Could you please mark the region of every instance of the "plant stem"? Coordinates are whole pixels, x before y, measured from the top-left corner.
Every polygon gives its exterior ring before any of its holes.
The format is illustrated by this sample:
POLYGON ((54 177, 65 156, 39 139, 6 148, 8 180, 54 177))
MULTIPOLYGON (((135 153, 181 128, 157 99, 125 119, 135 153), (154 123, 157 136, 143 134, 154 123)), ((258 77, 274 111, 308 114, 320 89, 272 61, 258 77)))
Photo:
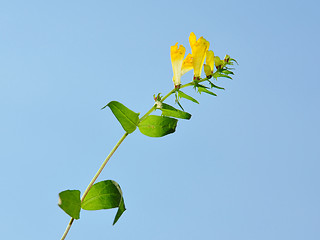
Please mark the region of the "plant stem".
MULTIPOLYGON (((144 116, 139 119, 139 123, 140 122, 143 120, 155 110, 156 110, 156 106, 154 104, 153 106, 144 116)), ((162 97, 160 102, 164 102, 164 100, 166 100, 171 94, 175 93, 176 89, 175 88, 171 90, 168 94, 163 97, 162 97)), ((180 86, 179 89, 194 85, 194 81, 191 81, 191 82, 180 86)), ((198 80, 198 83, 208 80, 208 78, 203 78, 205 79, 198 80)))
POLYGON ((126 132, 117 143, 113 149, 111 151, 99 169, 89 184, 87 188, 81 198, 81 202, 82 202, 92 186, 102 171, 109 160, 120 145, 128 135, 128 133, 126 132))
POLYGON ((156 108, 154 104, 153 106, 144 116, 139 119, 139 123, 140 122, 143 120, 155 110, 156 110, 156 108))
MULTIPOLYGON (((128 133, 126 132, 117 143, 106 158, 97 172, 91 181, 83 194, 81 198, 81 202, 83 202, 84 199, 94 183, 102 171, 109 160, 120 145, 128 135, 128 133)), ((71 218, 71 219, 61 239, 62 240, 64 240, 66 237, 71 227, 74 220, 74 218, 71 218)))
MULTIPOLYGON (((166 95, 162 98, 161 97, 161 102, 163 102, 165 100, 172 94, 177 90, 175 89, 172 90, 166 95)), ((194 85, 194 81, 192 81, 188 83, 180 86, 179 89, 186 88, 184 87, 192 86, 194 85)), ((208 78, 204 78, 200 80, 198 80, 198 83, 200 83, 204 81, 208 80, 208 78)))
MULTIPOLYGON (((126 132, 117 143, 111 151, 107 157, 104 161, 99 169, 91 181, 83 194, 81 198, 81 203, 82 203, 87 194, 96 180, 99 176, 102 171, 109 160, 120 145, 128 135, 128 133, 126 132)), ((66 237, 74 221, 74 218, 71 218, 69 223, 61 239, 62 240, 64 240, 66 237)), ((155 110, 156 110, 156 106, 154 104, 151 109, 143 116, 139 119, 139 123, 140 122, 143 120, 155 110)), ((173 89, 166 95, 161 99, 161 103, 162 102, 166 99, 172 94, 175 93, 176 89, 173 89)), ((194 85, 193 84, 193 80, 192 82, 182 85, 181 85, 179 89, 194 85)), ((200 80, 197 82, 202 82, 207 80, 207 78, 205 78, 200 80)))
POLYGON ((69 231, 74 220, 74 218, 71 218, 67 227, 61 239, 62 240, 64 240, 66 237, 69 231))

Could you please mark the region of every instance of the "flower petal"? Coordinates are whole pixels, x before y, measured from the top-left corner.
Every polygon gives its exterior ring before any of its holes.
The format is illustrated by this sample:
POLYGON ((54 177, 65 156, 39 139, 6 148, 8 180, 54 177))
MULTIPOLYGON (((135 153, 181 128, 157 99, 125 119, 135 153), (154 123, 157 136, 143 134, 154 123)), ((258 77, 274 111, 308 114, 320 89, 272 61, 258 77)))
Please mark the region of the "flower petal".
POLYGON ((178 48, 178 43, 177 43, 173 46, 171 46, 170 51, 170 53, 172 65, 174 75, 173 76, 173 81, 175 85, 176 86, 181 84, 181 70, 184 57, 186 49, 185 48, 182 44, 178 48))
POLYGON ((207 40, 202 37, 200 37, 197 41, 195 35, 192 31, 189 37, 189 40, 192 52, 193 62, 194 73, 194 77, 200 77, 203 64, 205 59, 206 53, 208 49, 210 44, 207 40))
POLYGON ((208 65, 211 69, 212 72, 214 69, 214 52, 212 50, 208 50, 210 51, 207 51, 206 58, 206 65, 208 65))
POLYGON ((184 74, 192 69, 193 69, 193 61, 192 54, 189 53, 186 57, 183 62, 181 71, 181 75, 185 75, 184 74))

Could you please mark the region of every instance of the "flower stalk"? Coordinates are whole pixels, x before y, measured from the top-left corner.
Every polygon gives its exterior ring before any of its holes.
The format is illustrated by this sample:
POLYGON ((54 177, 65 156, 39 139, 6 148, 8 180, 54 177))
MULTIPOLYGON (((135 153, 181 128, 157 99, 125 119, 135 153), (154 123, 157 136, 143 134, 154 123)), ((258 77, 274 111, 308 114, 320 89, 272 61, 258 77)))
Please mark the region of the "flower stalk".
MULTIPOLYGON (((140 118, 138 113, 134 112, 123 105, 115 101, 108 103, 103 109, 108 106, 121 124, 125 131, 125 133, 116 144, 104 161, 88 185, 80 199, 80 191, 76 190, 67 190, 67 192, 76 191, 79 196, 74 205, 80 204, 80 207, 86 210, 92 210, 107 209, 107 207, 92 209, 85 205, 88 198, 91 200, 89 195, 92 195, 93 189, 96 185, 101 183, 94 184, 108 162, 118 148, 129 134, 133 132, 138 127, 142 134, 152 137, 161 137, 174 132, 178 120, 175 118, 190 119, 192 115, 184 111, 178 99, 182 97, 194 102, 198 104, 198 101, 179 90, 191 86, 200 93, 203 92, 216 96, 216 94, 208 90, 210 88, 224 89, 212 83, 209 79, 214 78, 223 77, 233 79, 228 75, 234 73, 226 66, 233 65, 234 60, 228 54, 222 61, 218 56, 214 56, 213 51, 209 50, 210 43, 201 36, 198 40, 192 31, 189 38, 192 53, 184 57, 186 50, 184 46, 177 43, 170 48, 170 54, 173 72, 173 78, 174 88, 163 97, 160 96, 160 93, 154 97, 155 102, 151 108, 140 118), (173 94, 175 94, 177 104, 182 108, 183 112, 163 102, 173 94), (181 84, 181 76, 193 69, 194 73, 193 80, 185 84, 181 84), (163 116, 149 115, 157 109, 161 110, 163 116), (201 78, 202 67, 204 67, 206 78, 201 78), (160 125, 160 132, 152 132, 155 127, 160 125), (206 81, 210 86, 201 85, 206 81), (216 72, 214 72, 214 66, 216 66, 216 72), (206 64, 203 63, 206 59, 206 64)), ((63 200, 59 205, 71 218, 63 235, 61 240, 65 239, 75 219, 79 218, 80 208, 77 215, 74 215, 73 209, 69 209, 66 203, 63 206, 63 200)), ((119 201, 119 205, 108 207, 111 208, 118 207, 118 211, 114 221, 114 224, 125 210, 122 194, 120 186, 115 184, 121 200, 114 200, 119 201)), ((113 184, 111 180, 107 180, 109 184, 113 184)))

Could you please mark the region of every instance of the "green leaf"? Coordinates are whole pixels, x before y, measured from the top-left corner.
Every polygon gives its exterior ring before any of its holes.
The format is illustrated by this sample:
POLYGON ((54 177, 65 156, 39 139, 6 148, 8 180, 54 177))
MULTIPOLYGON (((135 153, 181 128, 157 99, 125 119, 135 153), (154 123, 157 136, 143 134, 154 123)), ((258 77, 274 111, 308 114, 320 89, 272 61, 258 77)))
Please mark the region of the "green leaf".
POLYGON ((199 102, 195 99, 190 96, 179 90, 178 93, 178 94, 180 98, 184 98, 191 101, 196 103, 199 104, 199 102))
POLYGON ((122 126, 125 131, 130 134, 131 133, 135 130, 139 121, 139 113, 136 113, 126 107, 122 104, 116 101, 111 101, 105 106, 108 106, 111 110, 122 126))
POLYGON ((237 63, 237 65, 239 65, 237 61, 235 59, 231 58, 230 61, 233 61, 237 63))
POLYGON ((209 83, 212 89, 213 88, 217 88, 218 89, 225 90, 225 89, 214 84, 209 80, 207 80, 209 83))
POLYGON ((223 74, 217 71, 213 74, 213 76, 214 78, 223 77, 227 78, 232 79, 230 76, 223 74))
POLYGON ((182 110, 183 112, 184 110, 184 109, 180 103, 179 101, 179 97, 177 91, 175 91, 175 103, 179 104, 178 105, 182 110))
POLYGON ((84 199, 81 205, 81 207, 85 210, 94 210, 109 209, 114 208, 119 206, 121 198, 122 198, 122 194, 119 190, 118 185, 115 181, 110 180, 106 180, 97 183, 93 185, 84 199))
POLYGON ((198 87, 198 92, 200 93, 204 92, 211 95, 216 96, 218 96, 216 94, 212 92, 207 89, 202 87, 198 87))
POLYGON ((208 89, 209 88, 205 86, 200 84, 197 84, 196 87, 200 87, 208 89))
POLYGON ((118 183, 112 180, 106 180, 97 183, 93 185, 86 196, 81 205, 82 209, 87 210, 98 210, 105 209, 118 208, 118 210, 113 223, 114 225, 126 209, 125 207, 121 189, 118 183))
POLYGON ((144 120, 140 122, 138 126, 141 133, 147 136, 152 137, 161 137, 171 133, 175 132, 176 125, 178 120, 173 118, 163 116, 149 115, 149 116, 144 119, 144 120))
POLYGON ((121 198, 120 203, 118 209, 118 210, 114 219, 113 225, 117 222, 120 217, 126 209, 125 207, 123 198, 121 198))
POLYGON ((224 69, 223 68, 222 73, 229 75, 227 74, 231 74, 233 75, 235 74, 231 71, 224 69))
POLYGON ((178 118, 185 119, 189 119, 191 118, 191 114, 188 113, 177 109, 167 104, 163 103, 162 104, 162 109, 161 107, 162 115, 165 116, 178 118))
POLYGON ((79 219, 80 217, 81 204, 80 195, 80 191, 78 190, 66 190, 64 191, 59 193, 59 201, 58 206, 70 216, 75 219, 79 219))
POLYGON ((176 102, 180 108, 184 111, 184 109, 178 100, 176 100, 176 102))

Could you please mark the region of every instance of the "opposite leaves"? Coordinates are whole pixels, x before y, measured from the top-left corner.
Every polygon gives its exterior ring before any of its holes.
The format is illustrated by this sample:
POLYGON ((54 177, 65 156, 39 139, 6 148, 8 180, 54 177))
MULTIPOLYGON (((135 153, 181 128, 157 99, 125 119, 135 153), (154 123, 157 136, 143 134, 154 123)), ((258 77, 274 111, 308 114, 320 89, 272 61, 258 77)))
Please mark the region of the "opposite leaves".
POLYGON ((81 208, 85 210, 98 210, 105 209, 118 208, 113 224, 115 224, 126 209, 124 203, 122 192, 119 184, 112 180, 104 180, 106 181, 99 182, 93 185, 86 196, 82 203, 80 197, 80 190, 67 190, 59 193, 59 201, 58 206, 62 209, 71 217, 75 219, 80 219, 80 212, 81 208))

